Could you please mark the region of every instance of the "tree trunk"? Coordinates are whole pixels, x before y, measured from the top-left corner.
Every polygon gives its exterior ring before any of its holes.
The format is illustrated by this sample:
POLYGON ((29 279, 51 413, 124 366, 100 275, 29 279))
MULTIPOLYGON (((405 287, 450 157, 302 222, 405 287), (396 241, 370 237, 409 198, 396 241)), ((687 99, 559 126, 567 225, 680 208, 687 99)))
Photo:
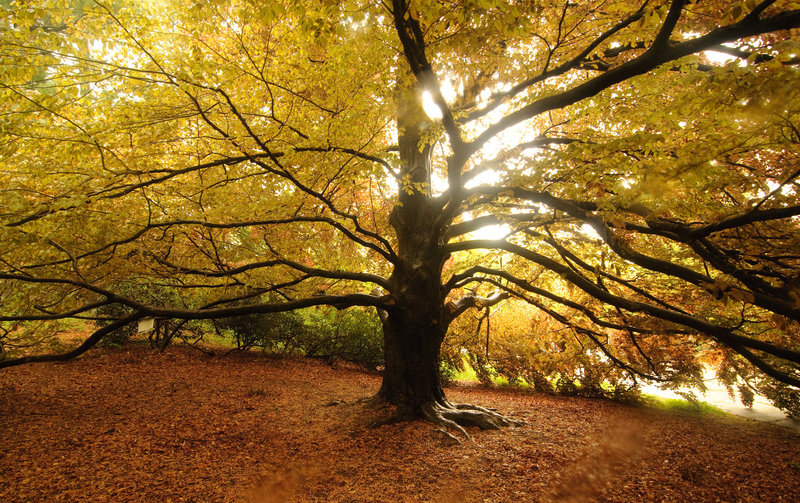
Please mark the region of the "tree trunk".
POLYGON ((390 291, 394 306, 384 319, 384 340, 385 370, 378 398, 396 407, 400 416, 423 417, 433 422, 468 434, 460 425, 474 425, 483 428, 496 428, 514 423, 491 411, 470 405, 455 405, 447 402, 440 382, 440 349, 450 321, 450 315, 445 306, 446 293, 442 284, 442 269, 449 255, 445 246, 445 226, 438 218, 441 210, 431 196, 431 145, 422 139, 431 125, 420 104, 421 92, 414 83, 405 86, 401 83, 398 88, 398 142, 401 164, 398 203, 392 211, 390 222, 396 231, 398 259, 390 279, 390 291))
POLYGON ((443 401, 444 396, 440 383, 439 361, 440 349, 449 322, 444 315, 444 296, 441 284, 441 274, 446 255, 443 250, 442 230, 436 228, 436 211, 430 194, 431 146, 421 140, 425 132, 431 125, 420 104, 421 91, 410 74, 407 82, 398 84, 397 98, 398 108, 398 144, 401 162, 401 174, 398 202, 391 214, 390 221, 396 232, 398 261, 390 279, 391 292, 395 305, 384 321, 385 372, 379 396, 405 413, 419 416, 421 404, 443 401))
POLYGON ((391 315, 384 324, 384 343, 385 365, 382 384, 379 395, 385 401, 397 407, 402 416, 418 417, 423 415, 422 408, 427 403, 444 403, 445 398, 440 381, 440 349, 443 338, 443 330, 426 320, 418 318, 416 313, 402 308, 401 312, 391 315))
MULTIPOLYGON (((444 296, 441 284, 441 272, 445 257, 437 245, 429 243, 427 247, 418 239, 415 246, 401 247, 401 263, 397 265, 390 281, 395 307, 384 320, 384 340, 385 370, 380 395, 383 399, 396 406, 405 414, 420 415, 422 404, 445 401, 440 381, 440 349, 447 330, 448 320, 444 305, 444 296)), ((417 225, 421 220, 414 220, 417 225)))

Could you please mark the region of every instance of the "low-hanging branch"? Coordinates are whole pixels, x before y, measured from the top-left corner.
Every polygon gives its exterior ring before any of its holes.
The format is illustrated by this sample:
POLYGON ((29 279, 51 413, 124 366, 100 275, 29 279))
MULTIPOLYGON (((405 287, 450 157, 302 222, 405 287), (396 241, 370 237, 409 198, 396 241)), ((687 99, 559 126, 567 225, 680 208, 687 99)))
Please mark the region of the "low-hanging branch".
MULTIPOLYGON (((601 342, 602 335, 594 330, 579 325, 562 314, 525 295, 517 294, 515 296, 534 306, 564 326, 588 337, 603 353, 607 357, 617 366, 630 373, 632 378, 636 383, 636 376, 657 382, 669 382, 674 379, 662 376, 654 373, 646 373, 636 368, 632 365, 624 361, 610 350, 606 345, 601 342)), ((650 364, 652 370, 654 370, 649 357, 639 348, 640 353, 650 364)))
POLYGON ((66 361, 81 355, 96 345, 102 338, 123 327, 131 323, 138 321, 146 316, 139 312, 134 313, 122 318, 118 319, 103 327, 97 330, 77 347, 64 353, 37 355, 31 355, 15 358, 11 358, 0 360, 0 369, 7 368, 30 363, 36 363, 66 361))
MULTIPOLYGON (((493 270, 483 267, 475 267, 457 276, 464 278, 457 282, 460 287, 471 282, 488 283, 498 288, 510 297, 522 300, 540 310, 564 326, 589 337, 598 348, 617 366, 630 373, 635 383, 637 376, 659 382, 668 382, 672 379, 654 374, 649 374, 639 370, 612 353, 604 343, 600 342, 601 334, 579 324, 527 295, 513 289, 492 278, 471 276, 476 273, 490 274, 502 278, 526 291, 548 298, 556 302, 584 313, 595 325, 614 330, 627 331, 631 332, 631 338, 633 332, 645 334, 687 334, 687 332, 672 330, 655 331, 637 328, 629 325, 620 325, 606 322, 600 319, 585 306, 554 295, 547 291, 534 287, 529 283, 505 272, 493 270)), ((634 343, 643 357, 650 365, 652 370, 655 370, 649 356, 645 354, 634 338, 634 343)))
POLYGON ((350 294, 337 296, 320 296, 278 303, 259 303, 219 307, 210 307, 206 309, 187 309, 148 305, 116 296, 114 301, 126 305, 134 310, 132 314, 116 320, 97 330, 75 349, 64 353, 27 356, 0 360, 0 369, 30 363, 57 361, 65 361, 80 355, 95 346, 103 337, 124 326, 147 317, 187 320, 209 320, 254 314, 284 312, 324 305, 340 309, 357 306, 372 307, 388 312, 394 308, 384 297, 361 294, 350 294))
POLYGON ((496 277, 516 286, 520 289, 547 299, 584 314, 593 324, 612 330, 629 330, 642 334, 665 334, 672 335, 687 334, 691 332, 670 328, 665 328, 657 330, 638 327, 628 324, 624 325, 603 320, 586 305, 566 298, 553 293, 548 290, 534 286, 532 283, 508 272, 481 266, 474 266, 466 271, 453 276, 448 283, 453 288, 460 288, 472 282, 485 283, 491 284, 498 288, 503 289, 507 287, 491 277, 496 277), (476 274, 488 275, 490 277, 482 276, 476 276, 476 274))
MULTIPOLYGON (((540 289, 521 279, 502 271, 497 271, 481 267, 471 269, 471 274, 478 272, 497 276, 525 290, 582 312, 595 324, 602 327, 615 330, 628 331, 638 351, 652 367, 652 362, 639 346, 632 333, 655 334, 689 335, 693 333, 680 330, 667 329, 655 331, 637 328, 628 324, 622 325, 610 323, 601 320, 585 306, 557 296, 546 290, 540 289)), ((658 381, 665 381, 670 380, 661 377, 645 374, 616 357, 600 341, 600 334, 588 328, 579 326, 561 314, 526 296, 491 278, 479 277, 467 277, 457 283, 464 284, 474 281, 489 283, 535 306, 561 323, 572 328, 578 332, 588 336, 614 363, 627 370, 641 376, 658 381)), ((796 386, 800 381, 788 374, 775 368, 743 346, 735 343, 722 343, 741 355, 766 374, 782 382, 796 386)))
POLYGON ((187 275, 194 275, 212 278, 229 278, 249 271, 268 268, 272 268, 276 266, 285 266, 303 273, 310 277, 334 279, 351 280, 366 283, 373 283, 389 290, 389 284, 387 279, 375 274, 362 273, 340 270, 329 270, 311 267, 286 259, 275 259, 250 263, 235 267, 222 267, 218 270, 203 270, 185 267, 174 264, 153 255, 153 258, 178 274, 187 275))
MULTIPOLYGON (((654 271, 681 279, 693 285, 710 289, 714 283, 713 279, 679 264, 652 257, 635 250, 623 239, 618 234, 604 218, 594 213, 597 209, 594 203, 561 199, 547 192, 533 191, 522 188, 515 188, 505 190, 494 188, 476 188, 474 193, 497 194, 505 193, 521 199, 544 204, 556 210, 561 211, 593 227, 606 244, 620 257, 648 270, 654 271)), ((744 291, 751 297, 755 305, 800 322, 800 308, 785 300, 791 297, 786 289, 771 286, 763 280, 754 277, 748 272, 718 261, 724 268, 722 272, 734 275, 744 280, 751 289, 744 291)), ((770 213, 770 220, 778 218, 774 213, 770 213)), ((707 253, 705 258, 712 258, 707 253)), ((699 251, 699 245, 695 245, 699 251)))
MULTIPOLYGON (((735 334, 733 329, 708 322, 689 315, 617 296, 603 289, 566 266, 548 257, 511 243, 488 240, 475 240, 449 244, 447 249, 452 252, 482 249, 497 249, 509 252, 531 262, 541 265, 559 275, 593 297, 603 302, 631 312, 642 312, 663 320, 675 323, 700 331, 728 347, 737 351, 742 348, 754 349, 800 365, 800 352, 777 346, 771 343, 735 334)), ((783 382, 800 387, 800 380, 771 367, 769 375, 783 382)))

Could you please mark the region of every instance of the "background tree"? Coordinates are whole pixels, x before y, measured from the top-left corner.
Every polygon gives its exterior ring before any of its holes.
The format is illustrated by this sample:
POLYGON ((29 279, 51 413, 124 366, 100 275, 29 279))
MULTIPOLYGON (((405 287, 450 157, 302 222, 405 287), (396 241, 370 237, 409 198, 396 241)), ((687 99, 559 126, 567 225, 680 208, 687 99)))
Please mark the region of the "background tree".
POLYGON ((464 425, 499 427, 511 421, 481 407, 448 403, 440 385, 440 350, 451 323, 464 313, 516 297, 562 325, 591 366, 614 364, 634 380, 699 381, 700 357, 714 356, 725 381, 755 388, 796 412, 800 370, 800 269, 797 191, 798 117, 797 77, 799 9, 787 1, 691 2, 682 1, 506 2, 489 1, 298 2, 46 1, 7 3, 2 20, 2 203, 0 295, 5 366, 69 358, 82 353, 113 330, 143 318, 206 319, 294 310, 317 305, 375 307, 383 319, 385 371, 377 398, 397 407, 401 415, 419 416, 459 430, 464 425), (14 355, 14 349, 52 334, 65 319, 93 319, 99 306, 123 304, 130 314, 110 321, 75 349, 62 354, 14 355), (128 294, 117 286, 131 279, 166 286, 180 293, 180 301, 160 306, 128 294), (503 231, 503 238, 487 239, 486 228, 503 231), (723 65, 706 51, 728 56, 723 65))

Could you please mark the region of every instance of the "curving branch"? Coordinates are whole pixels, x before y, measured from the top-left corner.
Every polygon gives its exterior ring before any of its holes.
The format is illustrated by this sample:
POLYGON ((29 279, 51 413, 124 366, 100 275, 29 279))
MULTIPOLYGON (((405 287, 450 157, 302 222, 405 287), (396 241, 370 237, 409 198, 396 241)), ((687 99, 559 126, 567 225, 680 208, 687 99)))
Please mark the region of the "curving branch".
POLYGON ((498 291, 487 297, 479 296, 473 293, 469 293, 453 301, 449 301, 446 306, 449 316, 449 320, 452 321, 469 309, 482 309, 490 307, 502 301, 511 297, 511 293, 504 291, 498 291))
MULTIPOLYGON (((538 83, 564 74, 579 67, 586 61, 588 56, 607 40, 643 17, 649 0, 644 2, 636 12, 616 24, 604 32, 585 47, 580 53, 570 60, 550 70, 546 69, 536 76, 522 82, 503 92, 493 94, 490 98, 490 103, 482 109, 471 111, 464 121, 472 121, 488 114, 495 110, 507 100, 516 96, 538 83)), ((463 109, 475 108, 478 102, 472 102, 459 107, 463 109)))
POLYGON ((169 267, 179 274, 194 275, 212 278, 228 278, 248 271, 279 266, 285 266, 303 273, 308 277, 313 277, 333 279, 350 280, 367 283, 373 283, 387 290, 390 288, 388 279, 375 274, 354 272, 339 270, 328 270, 310 267, 287 259, 275 259, 251 263, 236 267, 226 267, 218 271, 188 268, 172 264, 165 260, 153 257, 160 263, 169 267))
MULTIPOLYGON (((566 91, 539 99, 507 115, 487 128, 474 139, 465 145, 466 154, 470 157, 483 147, 488 141, 503 131, 520 123, 546 112, 566 107, 596 95, 612 86, 648 72, 664 64, 714 47, 732 41, 775 31, 791 29, 800 26, 800 10, 785 11, 770 18, 744 19, 736 23, 718 28, 704 35, 681 42, 666 42, 663 37, 645 53, 619 66, 590 79, 566 91)), ((665 33, 667 37, 672 30, 682 7, 683 0, 676 0, 672 2, 668 17, 659 34, 665 33)))
MULTIPOLYGON (((447 249, 452 252, 482 249, 494 249, 503 250, 540 265, 559 275, 596 299, 608 304, 630 312, 641 312, 663 320, 682 325, 703 333, 722 344, 736 351, 741 348, 754 349, 800 365, 800 352, 789 349, 767 342, 733 333, 735 329, 714 324, 680 312, 676 312, 660 307, 628 299, 614 294, 602 288, 565 265, 550 258, 512 243, 487 240, 475 240, 449 244, 447 249)), ((781 381, 791 385, 800 387, 800 380, 777 370, 772 369, 781 375, 781 381)))
MULTIPOLYGON (((264 168, 269 172, 285 178, 323 202, 336 214, 354 221, 355 231, 380 243, 383 247, 378 246, 371 242, 360 238, 340 223, 332 219, 323 217, 309 217, 305 220, 301 217, 296 217, 293 221, 315 221, 326 222, 341 231, 350 239, 379 253, 389 260, 394 260, 394 255, 390 243, 381 236, 360 226, 354 216, 346 214, 334 208, 332 202, 327 198, 303 185, 294 177, 285 172, 275 170, 265 165, 261 160, 268 159, 275 161, 285 156, 287 152, 270 152, 223 158, 178 169, 170 170, 163 174, 146 180, 128 184, 109 187, 87 193, 84 198, 87 204, 97 200, 108 200, 117 199, 145 188, 164 183, 179 176, 218 167, 232 166, 247 162, 252 162, 264 168)), ((330 147, 298 147, 291 150, 295 153, 310 152, 339 152, 380 164, 390 170, 391 165, 378 157, 366 154, 352 149, 329 146, 330 147)), ((46 216, 73 209, 71 207, 57 209, 46 208, 4 224, 9 227, 18 227, 46 216)), ((293 220, 284 220, 273 223, 288 223, 293 220)), ((273 221, 261 221, 268 225, 273 221)))
POLYGON ((8 316, 6 315, 0 316, 0 322, 9 322, 40 321, 57 320, 71 318, 76 318, 83 313, 90 311, 109 304, 111 303, 107 301, 103 301, 99 302, 91 303, 63 313, 52 313, 37 315, 8 316))
MULTIPOLYGON (((479 282, 491 284, 499 288, 510 296, 524 301, 540 310, 564 326, 588 337, 614 364, 630 373, 633 379, 637 376, 658 382, 670 382, 671 378, 644 372, 627 363, 617 356, 604 344, 600 340, 604 336, 594 330, 578 324, 573 317, 570 318, 546 306, 541 302, 510 287, 492 278, 471 276, 472 274, 479 273, 500 277, 524 290, 552 300, 563 305, 584 313, 594 324, 606 328, 616 330, 629 331, 633 337, 632 333, 651 334, 688 334, 689 332, 673 330, 666 330, 658 331, 642 329, 627 325, 613 324, 597 318, 592 311, 585 306, 554 295, 548 291, 535 287, 530 283, 505 272, 478 266, 453 277, 451 281, 457 276, 464 278, 457 283, 479 282)), ((639 348, 640 353, 648 363, 651 359, 639 348)), ((650 363, 651 369, 655 370, 650 363)))
POLYGON ((484 215, 452 225, 448 229, 444 237, 448 241, 452 239, 478 230, 484 227, 493 225, 529 223, 530 224, 551 222, 552 218, 548 215, 544 215, 537 213, 514 213, 503 215, 484 215))
POLYGON ((223 307, 212 307, 205 309, 189 309, 173 308, 141 304, 116 296, 114 300, 134 308, 134 313, 114 321, 108 325, 97 330, 78 347, 66 353, 29 356, 0 360, 0 369, 30 363, 60 361, 65 361, 78 356, 95 346, 103 337, 124 326, 146 317, 188 320, 204 320, 263 313, 287 312, 310 307, 325 305, 340 309, 357 306, 374 307, 385 312, 391 311, 394 306, 384 297, 361 294, 352 294, 337 296, 322 296, 279 303, 260 303, 223 307))
POLYGON ((454 275, 446 284, 452 288, 460 287, 472 282, 487 282, 502 289, 509 288, 491 277, 503 279, 509 284, 513 284, 519 289, 549 300, 581 313, 595 325, 612 330, 630 330, 636 333, 645 334, 664 334, 677 335, 690 333, 684 330, 669 329, 655 330, 638 327, 628 324, 618 324, 601 319, 594 311, 584 304, 567 299, 542 288, 537 287, 531 282, 518 277, 505 271, 493 269, 483 266, 475 266, 460 274, 454 275), (475 276, 481 274, 486 276, 475 276))
POLYGON ((754 209, 743 214, 731 216, 715 223, 705 225, 698 228, 689 228, 688 226, 677 224, 669 225, 659 221, 652 222, 651 226, 655 228, 665 228, 671 230, 677 237, 684 236, 686 240, 692 240, 704 238, 714 233, 747 225, 756 223, 789 218, 800 215, 800 205, 795 205, 786 207, 763 210, 754 209))
MULTIPOLYGON (((552 208, 563 212, 578 220, 589 224, 617 255, 646 269, 681 279, 691 284, 707 289, 714 289, 714 280, 708 276, 678 264, 646 255, 635 250, 600 216, 594 213, 598 208, 595 203, 558 198, 545 191, 536 191, 520 188, 503 189, 478 187, 472 193, 494 195, 507 194, 517 198, 544 204, 552 208)), ((753 297, 753 304, 800 322, 800 308, 787 301, 788 295, 785 289, 771 286, 763 280, 755 277, 745 271, 724 264, 721 260, 716 260, 723 272, 734 275, 750 288, 745 292, 753 297)), ((702 243, 688 241, 688 235, 693 228, 687 226, 681 227, 677 224, 662 224, 671 232, 663 236, 674 240, 694 244, 693 248, 700 256, 713 262, 714 257, 702 243)), ((777 210, 760 210, 751 216, 754 222, 760 219, 768 220, 787 217, 797 211, 796 207, 777 210)), ((657 228, 658 224, 654 223, 650 225, 657 228)), ((748 219, 743 218, 742 224, 748 219)))
POLYGON ((97 330, 77 347, 69 351, 64 353, 40 355, 33 355, 15 358, 0 360, 0 369, 31 363, 53 362, 66 361, 81 355, 96 345, 105 336, 124 326, 137 321, 147 316, 139 312, 136 312, 128 316, 115 321, 97 330))

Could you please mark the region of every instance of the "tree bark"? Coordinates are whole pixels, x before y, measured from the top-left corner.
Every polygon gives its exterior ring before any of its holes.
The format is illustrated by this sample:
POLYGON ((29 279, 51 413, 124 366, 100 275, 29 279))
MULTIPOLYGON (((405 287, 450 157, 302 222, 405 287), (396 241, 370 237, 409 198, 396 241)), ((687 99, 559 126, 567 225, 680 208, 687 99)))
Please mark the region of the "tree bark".
POLYGON ((439 360, 441 347, 448 325, 441 282, 442 267, 448 255, 444 248, 443 233, 436 226, 436 211, 430 195, 431 146, 420 140, 430 124, 421 107, 417 84, 398 85, 398 134, 401 163, 400 193, 397 206, 393 210, 390 221, 396 232, 398 260, 390 280, 390 289, 395 305, 384 321, 385 373, 379 396, 407 415, 421 416, 421 406, 432 401, 439 402, 445 400, 440 381, 439 360))
POLYGON ((400 415, 410 417, 421 417, 424 404, 432 403, 444 403, 445 398, 440 379, 440 350, 445 330, 420 318, 412 311, 401 309, 397 313, 390 315, 384 325, 384 342, 385 368, 379 397, 390 404, 396 406, 400 415))
POLYGON ((441 211, 432 198, 430 185, 432 144, 424 139, 431 124, 421 107, 421 90, 411 77, 408 85, 398 85, 398 144, 401 162, 398 203, 393 210, 389 220, 397 235, 397 260, 388 284, 394 306, 383 319, 385 366, 383 380, 378 399, 396 407, 401 417, 422 417, 442 426, 455 429, 468 436, 462 425, 478 426, 485 429, 516 424, 489 410, 470 405, 448 403, 441 385, 440 366, 440 349, 452 317, 445 304, 446 291, 442 283, 442 269, 449 255, 446 245, 446 228, 438 217, 441 211))
POLYGON ((420 104, 421 91, 412 76, 408 75, 405 82, 399 83, 397 93, 398 141, 401 163, 398 203, 392 211, 390 221, 396 232, 398 257, 390 282, 390 290, 395 308, 384 318, 384 336, 385 370, 379 397, 398 407, 402 413, 419 416, 423 403, 444 401, 444 395, 440 382, 439 362, 441 345, 449 322, 446 314, 441 276, 443 265, 448 255, 445 250, 442 230, 436 228, 437 211, 430 196, 431 145, 421 140, 431 125, 420 104))

